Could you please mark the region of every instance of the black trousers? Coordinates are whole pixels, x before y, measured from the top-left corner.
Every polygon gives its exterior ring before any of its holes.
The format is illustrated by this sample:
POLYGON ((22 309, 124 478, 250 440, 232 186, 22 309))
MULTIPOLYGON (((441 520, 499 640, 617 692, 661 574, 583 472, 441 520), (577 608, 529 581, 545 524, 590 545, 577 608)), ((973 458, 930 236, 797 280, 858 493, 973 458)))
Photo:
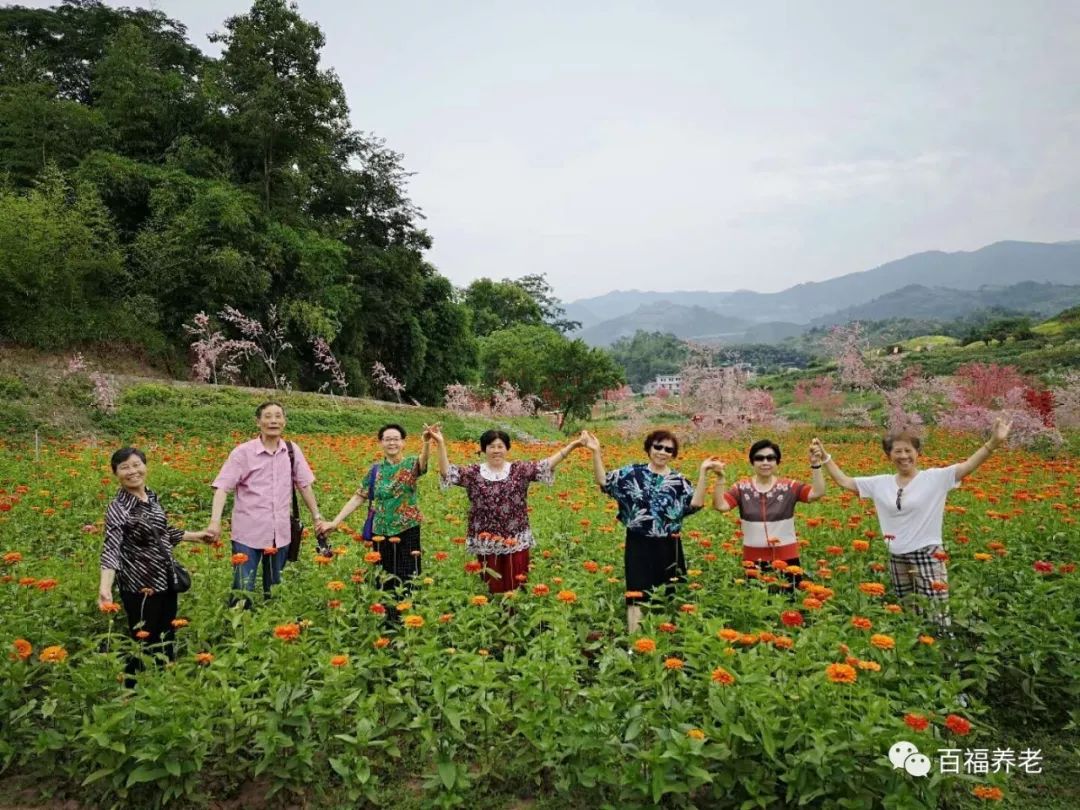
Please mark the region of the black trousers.
MULTIPOLYGON (((132 637, 144 647, 144 652, 155 656, 161 662, 175 660, 174 629, 171 622, 177 617, 178 602, 176 593, 171 591, 157 593, 147 596, 141 593, 121 591, 120 596, 124 607, 132 637), (144 637, 138 635, 143 631, 149 634, 144 637)), ((135 675, 143 669, 143 660, 141 655, 131 655, 125 665, 125 686, 132 689, 135 685, 135 675)))

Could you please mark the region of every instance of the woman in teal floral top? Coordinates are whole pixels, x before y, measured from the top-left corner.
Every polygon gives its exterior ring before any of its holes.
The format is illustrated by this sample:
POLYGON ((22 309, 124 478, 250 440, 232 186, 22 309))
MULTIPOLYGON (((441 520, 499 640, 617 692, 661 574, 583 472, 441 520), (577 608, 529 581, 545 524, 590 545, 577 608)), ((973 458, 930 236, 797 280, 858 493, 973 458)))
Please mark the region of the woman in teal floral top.
POLYGON ((378 435, 384 454, 382 461, 372 467, 364 478, 364 482, 332 521, 316 526, 320 533, 335 530, 374 492, 369 508, 373 513, 373 536, 385 539, 378 550, 381 555, 380 563, 387 574, 386 585, 396 587, 421 573, 420 525, 423 519, 418 506, 418 478, 427 471, 431 437, 430 428, 425 425, 421 455, 404 455, 406 432, 399 424, 388 424, 380 428, 378 435))
POLYGON ((643 441, 649 463, 631 464, 609 473, 605 471, 599 441, 591 434, 583 431, 582 442, 593 454, 594 477, 603 492, 615 499, 619 507, 618 519, 626 528, 625 559, 627 620, 629 633, 636 632, 641 618, 640 602, 648 600, 650 591, 663 586, 669 594, 674 584, 685 578, 686 566, 680 535, 683 519, 703 507, 709 470, 717 469, 717 462, 707 459, 702 463, 697 488, 686 477, 669 468, 669 462, 678 456, 679 445, 676 436, 667 430, 654 430, 643 441))

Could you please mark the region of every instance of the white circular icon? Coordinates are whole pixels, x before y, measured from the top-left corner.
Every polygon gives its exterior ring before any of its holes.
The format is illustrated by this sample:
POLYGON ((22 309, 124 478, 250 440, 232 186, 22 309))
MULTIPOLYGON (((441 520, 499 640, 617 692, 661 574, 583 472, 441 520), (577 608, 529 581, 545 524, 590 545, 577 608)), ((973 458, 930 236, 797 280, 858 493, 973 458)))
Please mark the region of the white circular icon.
POLYGON ((900 741, 892 745, 888 753, 889 759, 895 769, 900 769, 905 768, 905 760, 913 754, 918 754, 918 749, 913 743, 906 741, 900 741))
POLYGON ((924 777, 931 771, 931 760, 927 756, 920 753, 914 753, 907 757, 904 762, 905 769, 909 775, 916 777, 924 777))

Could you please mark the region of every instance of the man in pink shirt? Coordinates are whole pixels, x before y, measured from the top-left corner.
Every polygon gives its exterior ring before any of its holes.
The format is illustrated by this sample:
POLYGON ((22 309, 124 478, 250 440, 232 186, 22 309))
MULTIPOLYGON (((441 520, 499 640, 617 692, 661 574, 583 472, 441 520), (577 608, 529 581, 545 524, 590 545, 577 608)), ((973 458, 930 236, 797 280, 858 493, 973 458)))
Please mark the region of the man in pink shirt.
POLYGON ((322 521, 311 485, 315 478, 299 446, 292 444, 294 461, 290 461, 288 443, 282 439, 286 418, 284 408, 276 402, 265 402, 257 408, 255 417, 260 436, 234 448, 212 485, 215 489, 211 518, 207 531, 216 539, 221 533, 221 519, 229 492, 235 491, 231 530, 232 550, 247 556, 247 561, 234 566, 234 590, 254 591, 255 573, 262 562, 264 595, 269 596, 272 585, 279 584, 291 539, 290 520, 292 488, 298 489, 315 522, 322 521))

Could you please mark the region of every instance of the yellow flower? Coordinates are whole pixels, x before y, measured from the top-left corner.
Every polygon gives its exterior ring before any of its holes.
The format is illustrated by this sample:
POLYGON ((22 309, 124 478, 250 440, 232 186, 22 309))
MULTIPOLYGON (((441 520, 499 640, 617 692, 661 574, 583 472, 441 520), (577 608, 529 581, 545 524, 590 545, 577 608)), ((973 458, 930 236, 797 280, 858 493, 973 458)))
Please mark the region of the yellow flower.
POLYGON ((425 622, 422 616, 415 614, 411 614, 404 616, 403 623, 406 627, 415 629, 423 626, 425 622))

